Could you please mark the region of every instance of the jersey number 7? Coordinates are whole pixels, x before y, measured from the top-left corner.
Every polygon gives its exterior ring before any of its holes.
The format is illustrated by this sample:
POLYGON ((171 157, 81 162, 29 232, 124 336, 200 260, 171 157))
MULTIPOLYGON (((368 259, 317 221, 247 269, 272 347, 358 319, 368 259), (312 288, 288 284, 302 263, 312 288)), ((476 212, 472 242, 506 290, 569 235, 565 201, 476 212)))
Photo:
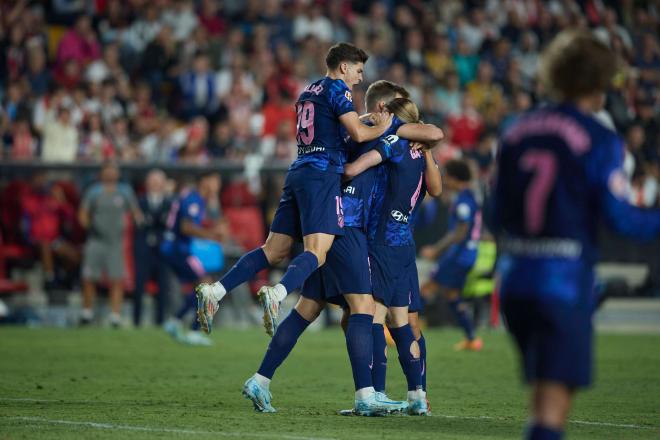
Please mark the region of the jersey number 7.
POLYGON ((534 149, 530 149, 521 156, 519 162, 519 166, 521 170, 534 173, 525 193, 525 228, 529 234, 538 234, 543 230, 546 214, 549 195, 555 184, 557 173, 557 159, 554 153, 546 150, 534 149))

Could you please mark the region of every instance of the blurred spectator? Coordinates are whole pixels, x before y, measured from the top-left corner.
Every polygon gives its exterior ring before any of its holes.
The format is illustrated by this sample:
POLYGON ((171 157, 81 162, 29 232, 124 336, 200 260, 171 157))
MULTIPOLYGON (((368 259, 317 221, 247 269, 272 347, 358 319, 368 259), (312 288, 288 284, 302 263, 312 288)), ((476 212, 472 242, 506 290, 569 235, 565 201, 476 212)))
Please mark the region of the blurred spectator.
POLYGON ((46 64, 46 56, 44 52, 41 48, 36 48, 29 50, 26 76, 31 92, 34 97, 39 97, 47 93, 50 88, 52 77, 51 73, 46 64))
POLYGON ((298 14, 294 20, 293 25, 293 36, 295 40, 299 41, 310 35, 314 36, 323 42, 331 42, 333 38, 333 32, 332 25, 329 19, 323 15, 321 6, 318 2, 313 2, 304 8, 304 12, 298 14))
POLYGON ((51 112, 51 116, 47 116, 47 120, 44 126, 43 133, 43 140, 41 156, 43 161, 56 162, 71 163, 75 161, 79 143, 79 135, 78 131, 72 122, 70 109, 66 105, 61 105, 51 112))
POLYGON ((161 24, 171 27, 174 32, 174 39, 178 42, 184 41, 190 36, 194 29, 198 27, 199 21, 194 9, 194 5, 192 0, 174 0, 174 8, 165 10, 161 16, 161 24))
POLYGON ((192 69, 185 72, 179 77, 179 86, 181 90, 182 97, 181 116, 188 120, 194 117, 203 116, 213 118, 220 107, 219 95, 220 91, 218 81, 215 74, 210 69, 210 62, 207 55, 203 53, 197 53, 193 61, 192 69))
POLYGON ((63 190, 56 184, 49 184, 46 174, 38 171, 32 178, 31 185, 21 201, 22 221, 24 226, 27 242, 36 248, 44 275, 44 286, 47 291, 62 286, 62 282, 67 279, 68 275, 56 277, 56 267, 71 274, 77 267, 80 262, 79 252, 72 242, 64 235, 65 223, 71 225, 75 216, 74 206, 67 200, 63 190))
POLYGON ((476 109, 472 97, 468 94, 464 94, 460 112, 449 116, 447 122, 448 126, 452 128, 450 140, 455 143, 463 150, 472 150, 476 145, 480 135, 484 128, 484 122, 482 117, 476 109))
POLYGON ((62 69, 69 61, 75 61, 77 65, 83 66, 96 59, 101 56, 101 49, 96 37, 96 35, 91 25, 91 19, 86 15, 81 15, 76 21, 73 29, 67 31, 60 41, 57 56, 57 62, 58 68, 62 69))
POLYGON ((32 135, 28 121, 23 119, 18 119, 12 123, 11 136, 11 144, 9 156, 11 160, 31 160, 35 158, 37 144, 36 140, 32 135))
POLYGON ((86 122, 84 135, 80 147, 79 158, 86 161, 100 162, 109 160, 114 158, 115 154, 114 148, 110 139, 105 133, 99 113, 91 113, 86 122))
POLYGON ((125 265, 122 245, 128 224, 127 218, 130 213, 139 227, 143 222, 143 217, 134 194, 130 186, 119 183, 120 174, 117 165, 108 163, 101 169, 98 182, 89 187, 83 196, 78 216, 80 223, 87 231, 87 240, 84 248, 82 264, 83 306, 81 317, 81 324, 90 324, 94 316, 93 307, 96 294, 96 284, 105 281, 109 286, 111 306, 110 322, 113 327, 118 327, 121 322, 121 309, 123 298, 123 283, 125 275, 125 265))
POLYGON ((144 223, 135 230, 134 252, 135 256, 135 287, 133 297, 133 323, 137 328, 141 323, 143 294, 147 282, 151 279, 155 280, 158 288, 156 299, 155 323, 162 326, 167 303, 167 298, 169 290, 169 274, 164 265, 165 261, 161 258, 159 247, 165 232, 171 205, 171 200, 166 193, 166 176, 163 171, 156 169, 149 172, 145 180, 145 193, 138 198, 139 207, 144 217, 144 223))

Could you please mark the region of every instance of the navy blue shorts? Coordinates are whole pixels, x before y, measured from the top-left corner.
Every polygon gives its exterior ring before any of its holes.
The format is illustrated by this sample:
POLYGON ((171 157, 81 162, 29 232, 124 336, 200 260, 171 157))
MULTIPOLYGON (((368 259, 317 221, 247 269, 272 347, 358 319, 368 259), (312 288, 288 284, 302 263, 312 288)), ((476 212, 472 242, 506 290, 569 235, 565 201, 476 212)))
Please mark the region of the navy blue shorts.
POLYGON ((503 296, 501 306, 506 326, 514 338, 520 351, 525 380, 529 382, 544 380, 560 382, 572 388, 585 387, 592 383, 592 335, 591 308, 585 304, 576 305, 558 301, 541 301, 527 297, 507 297, 506 292, 502 292, 503 296))
POLYGON ((343 235, 344 218, 341 203, 341 174, 321 171, 311 166, 305 166, 288 171, 286 178, 283 192, 271 226, 271 232, 285 234, 298 239, 313 233, 324 233, 334 235, 343 235))
POLYGON ((454 289, 462 290, 465 284, 467 276, 472 268, 472 265, 468 266, 458 263, 452 259, 445 259, 441 258, 438 262, 431 275, 432 279, 442 286, 454 289))
POLYGON ((195 255, 176 252, 168 252, 166 253, 162 253, 164 259, 168 265, 174 272, 178 279, 182 282, 197 282, 207 274, 202 263, 195 255))
POLYGON ((409 307, 413 301, 413 297, 419 298, 419 283, 416 264, 416 251, 414 246, 399 246, 373 245, 368 248, 374 297, 388 307, 409 307))
POLYGON ((343 236, 336 237, 330 250, 327 255, 325 264, 305 281, 301 293, 306 298, 317 300, 323 300, 335 304, 346 306, 342 294, 372 294, 371 286, 367 240, 365 233, 361 228, 347 227, 343 236))

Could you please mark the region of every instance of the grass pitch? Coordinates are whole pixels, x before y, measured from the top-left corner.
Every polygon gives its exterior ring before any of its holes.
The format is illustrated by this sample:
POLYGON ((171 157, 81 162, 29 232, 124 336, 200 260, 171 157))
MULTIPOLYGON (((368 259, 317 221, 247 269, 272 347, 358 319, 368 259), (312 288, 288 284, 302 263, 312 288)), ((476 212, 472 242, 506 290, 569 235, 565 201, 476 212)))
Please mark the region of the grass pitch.
MULTIPOLYGON (((485 349, 480 353, 454 353, 450 346, 460 338, 456 331, 427 331, 428 380, 433 416, 427 418, 395 416, 379 418, 340 417, 335 411, 352 406, 352 382, 342 335, 337 329, 305 334, 285 364, 278 371, 271 386, 277 414, 257 414, 239 392, 244 381, 256 370, 269 340, 261 331, 219 331, 214 334, 215 347, 201 348, 178 345, 159 330, 133 330, 79 329, 71 330, 0 328, 0 439, 29 439, 110 438, 133 439, 192 438, 291 439, 519 439, 526 416, 526 391, 518 380, 517 359, 504 332, 484 333, 485 349)), ((574 439, 660 439, 660 335, 600 335, 597 340, 597 380, 595 389, 580 395, 575 405, 567 436, 574 439)), ((388 393, 395 398, 405 397, 405 384, 394 350, 390 347, 390 368, 388 374, 388 393)))

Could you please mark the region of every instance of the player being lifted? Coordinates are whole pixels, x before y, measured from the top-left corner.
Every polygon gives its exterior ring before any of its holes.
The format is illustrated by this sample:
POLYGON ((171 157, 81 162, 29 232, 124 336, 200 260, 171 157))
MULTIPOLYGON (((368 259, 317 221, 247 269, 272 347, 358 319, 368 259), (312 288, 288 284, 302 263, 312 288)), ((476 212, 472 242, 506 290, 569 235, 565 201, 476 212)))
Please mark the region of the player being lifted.
MULTIPOLYGON (((363 173, 344 185, 343 194, 345 218, 345 234, 335 240, 328 255, 326 265, 312 275, 304 284, 301 297, 294 309, 279 327, 270 344, 259 369, 244 385, 243 392, 253 403, 256 410, 262 412, 273 412, 269 388, 270 382, 276 370, 287 357, 306 328, 320 313, 327 302, 338 303, 350 309, 346 332, 346 342, 352 369, 355 388, 355 412, 360 415, 381 414, 406 408, 408 403, 389 400, 384 394, 375 392, 372 374, 372 338, 374 306, 370 281, 366 229, 376 172, 375 168, 363 173)), ((394 116, 391 128, 380 139, 396 134, 425 142, 433 143, 442 139, 442 131, 435 126, 416 123, 406 123, 394 116)), ((386 103, 397 97, 409 95, 403 88, 387 81, 377 81, 368 88, 366 95, 366 106, 370 112, 379 112, 386 108, 386 103)), ((378 147, 382 139, 349 147, 351 155, 357 157, 362 153, 378 147)), ((385 159, 395 150, 385 146, 382 153, 385 159)), ((398 143, 396 148, 408 150, 408 144, 398 143)))
MULTIPOLYGON (((427 191, 434 197, 439 196, 442 190, 441 175, 430 150, 421 151, 410 148, 409 141, 395 135, 388 136, 373 149, 346 166, 346 176, 352 177, 373 166, 384 163, 378 170, 373 192, 373 201, 368 219, 368 245, 373 295, 377 299, 373 328, 373 366, 372 375, 375 390, 384 394, 387 362, 385 338, 383 326, 388 315, 388 328, 396 344, 400 362, 408 383, 408 412, 413 415, 427 415, 428 408, 422 376, 425 368, 422 364, 420 346, 409 323, 409 311, 418 312, 421 306, 418 275, 416 264, 416 250, 412 232, 412 225, 419 206, 427 191)), ((410 99, 398 98, 386 104, 385 109, 395 115, 397 119, 407 123, 416 123, 420 121, 418 108, 410 99)))
POLYGON ((630 237, 648 239, 660 236, 660 211, 638 209, 626 203, 627 183, 622 170, 623 142, 618 136, 596 120, 593 114, 601 109, 616 68, 615 56, 610 49, 591 34, 584 31, 564 31, 553 40, 542 55, 540 67, 541 78, 559 103, 530 111, 504 133, 501 143, 495 188, 495 229, 497 233, 499 256, 498 269, 501 282, 502 309, 507 327, 520 351, 525 379, 532 387, 530 424, 524 438, 549 440, 562 438, 574 391, 591 383, 594 289, 594 266, 597 256, 597 226, 601 217, 615 230, 630 237))
POLYGON ((430 279, 422 287, 422 296, 431 297, 439 293, 443 295, 454 315, 456 320, 465 333, 465 339, 453 347, 458 350, 466 350, 479 351, 482 347, 482 340, 475 336, 473 323, 467 305, 462 299, 462 292, 466 279, 476 260, 481 228, 481 212, 472 189, 472 175, 469 165, 463 160, 450 160, 445 165, 445 175, 444 180, 445 188, 453 193, 453 200, 449 209, 448 233, 436 244, 423 247, 420 252, 423 257, 437 262, 430 279))
POLYGON ((212 284, 201 284, 197 287, 198 317, 204 330, 210 333, 213 317, 223 296, 238 285, 253 278, 258 272, 287 258, 295 238, 303 237, 304 251, 292 260, 280 282, 274 286, 263 286, 258 293, 264 312, 264 325, 268 334, 272 336, 277 328, 279 305, 287 294, 300 287, 313 271, 325 263, 326 255, 336 235, 343 235, 344 220, 341 203, 341 176, 346 155, 340 128, 344 127, 350 138, 357 142, 365 142, 378 138, 391 126, 391 115, 380 113, 374 114, 374 126, 369 126, 362 123, 353 107, 351 89, 361 82, 364 65, 368 58, 364 51, 348 43, 340 43, 330 48, 326 58, 327 76, 309 85, 296 102, 298 157, 290 167, 286 179, 283 193, 265 244, 243 256, 220 281, 212 284))

